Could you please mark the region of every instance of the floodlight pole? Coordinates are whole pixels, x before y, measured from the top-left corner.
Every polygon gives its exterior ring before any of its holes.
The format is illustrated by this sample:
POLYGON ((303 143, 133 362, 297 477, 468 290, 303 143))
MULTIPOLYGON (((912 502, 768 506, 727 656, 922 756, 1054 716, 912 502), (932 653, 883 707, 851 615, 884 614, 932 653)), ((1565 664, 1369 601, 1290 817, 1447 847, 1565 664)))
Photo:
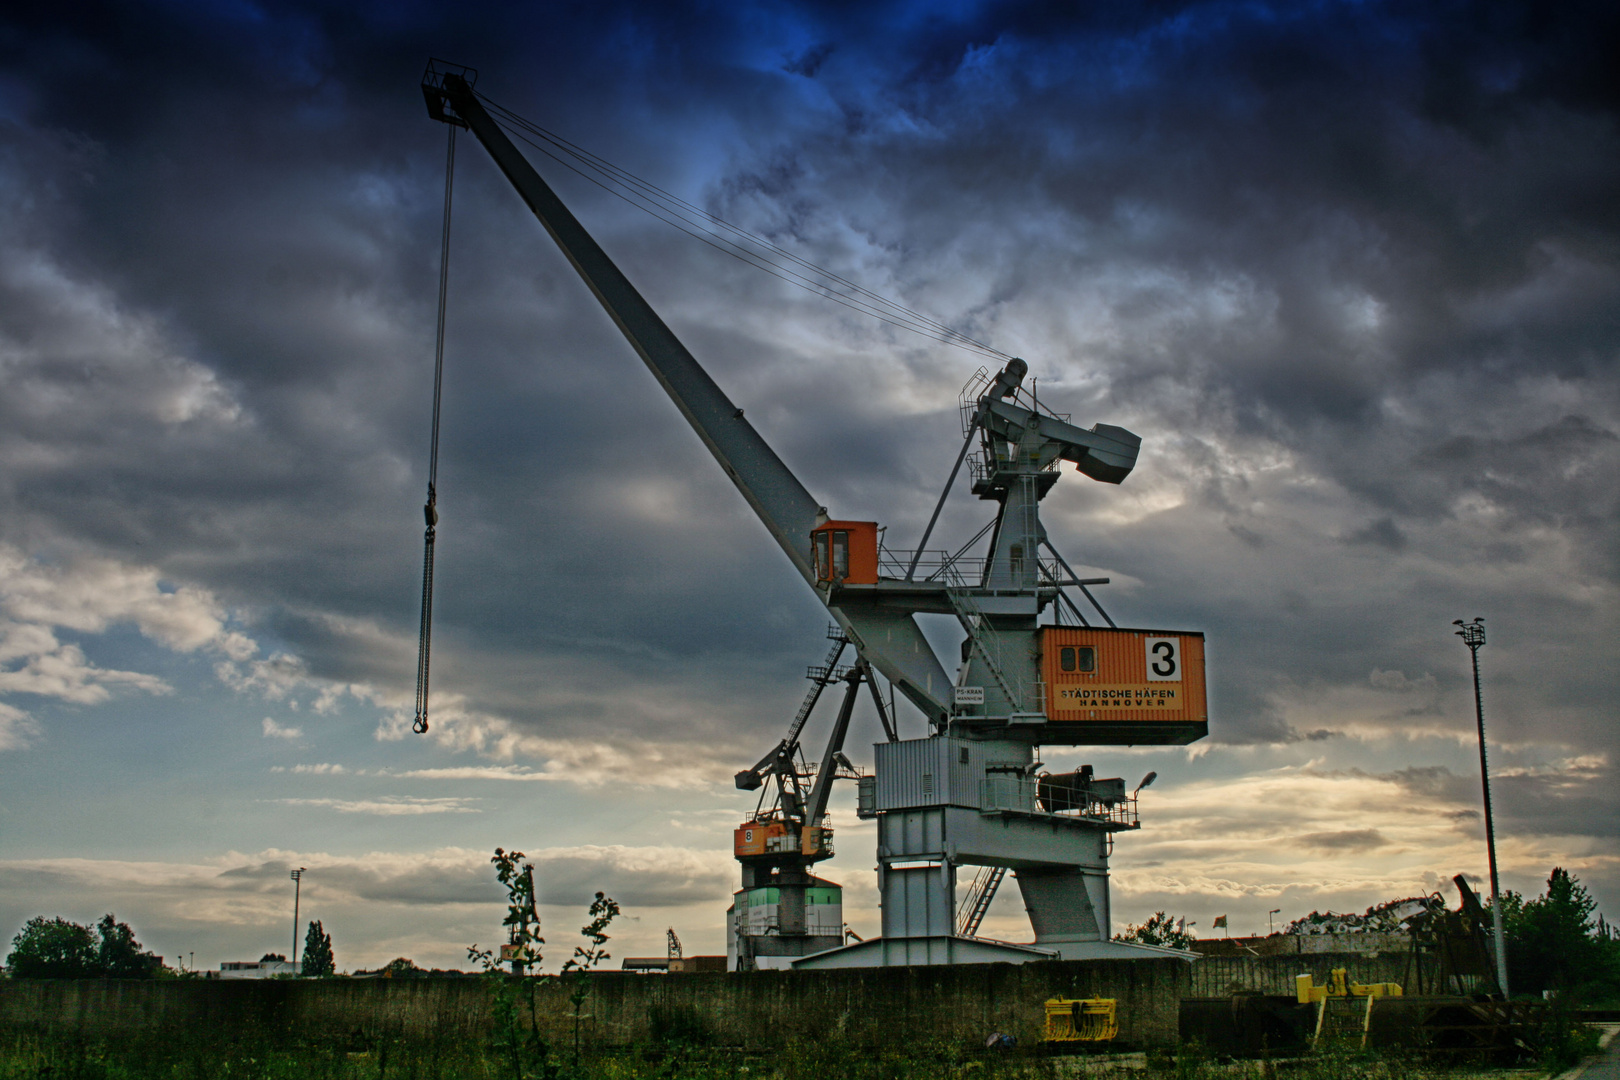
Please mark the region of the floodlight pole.
POLYGON ((298 932, 299 918, 299 904, 301 889, 301 876, 305 869, 301 867, 290 871, 291 878, 295 883, 295 906, 293 926, 292 962, 295 975, 297 972, 298 932))
POLYGON ((1489 778, 1478 652, 1486 643, 1484 619, 1478 616, 1471 621, 1453 620, 1460 629, 1455 632, 1470 650, 1471 655, 1479 751, 1480 755, 1484 814, 1490 879, 1497 980, 1504 999, 1510 998, 1502 907, 1500 894, 1489 778))

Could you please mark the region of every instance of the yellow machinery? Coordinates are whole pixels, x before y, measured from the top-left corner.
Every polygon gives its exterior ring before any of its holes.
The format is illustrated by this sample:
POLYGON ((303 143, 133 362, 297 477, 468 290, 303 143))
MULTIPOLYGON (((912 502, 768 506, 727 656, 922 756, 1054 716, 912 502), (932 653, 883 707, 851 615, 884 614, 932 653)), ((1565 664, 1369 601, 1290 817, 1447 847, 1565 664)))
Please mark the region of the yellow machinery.
POLYGON ((1115 999, 1068 999, 1056 998, 1045 1001, 1045 1025, 1044 1038, 1047 1043, 1068 1042, 1098 1042, 1113 1040, 1118 1034, 1115 999))
POLYGON ((1402 996, 1402 987, 1395 983, 1360 984, 1348 982, 1346 968, 1333 969, 1326 985, 1316 986, 1310 974, 1296 976, 1296 993, 1299 1004, 1316 1004, 1317 1014, 1312 1044, 1314 1049, 1321 1050, 1332 1044, 1352 1044, 1365 1047, 1370 1026, 1374 1001, 1381 998, 1402 996))
POLYGON ((1316 987, 1312 975, 1306 974, 1296 976, 1296 987, 1297 999, 1300 1004, 1321 1003, 1328 998, 1359 997, 1370 998, 1402 996, 1402 987, 1395 983, 1360 984, 1347 982, 1347 968, 1338 968, 1332 970, 1328 984, 1316 987))

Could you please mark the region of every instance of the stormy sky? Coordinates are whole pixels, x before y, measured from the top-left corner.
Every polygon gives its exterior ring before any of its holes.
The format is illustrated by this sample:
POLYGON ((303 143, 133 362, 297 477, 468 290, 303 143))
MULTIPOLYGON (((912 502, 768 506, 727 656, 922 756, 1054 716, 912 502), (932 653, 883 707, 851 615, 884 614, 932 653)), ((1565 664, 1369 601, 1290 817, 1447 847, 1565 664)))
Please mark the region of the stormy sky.
MULTIPOLYGON (((1051 538, 1079 571, 1112 578, 1100 597, 1120 624, 1204 630, 1208 638, 1212 735, 1187 749, 1046 748, 1047 764, 1159 779, 1114 855, 1115 927, 1161 910, 1248 933, 1316 909, 1354 909, 1485 872, 1468 656, 1450 621, 1485 616, 1484 681, 1504 885, 1533 894, 1560 864, 1620 914, 1617 700, 1620 660, 1620 15, 1598 3, 1217 3, 326 5, 307 3, 30 5, 0 15, 0 938, 34 914, 127 919, 150 949, 204 966, 291 948, 291 866, 306 866, 302 915, 323 920, 345 969, 405 956, 444 967, 501 935, 489 850, 517 846, 535 857, 553 968, 598 888, 626 908, 616 955, 658 953, 668 926, 696 953, 722 950, 731 829, 753 805, 728 779, 780 738, 825 650, 825 613, 480 147, 464 137, 457 153, 443 411, 433 732, 410 734, 447 131, 428 118, 417 83, 430 55, 472 66, 489 98, 685 200, 1029 364, 1043 401, 1083 425, 1117 423, 1145 440, 1138 469, 1118 488, 1067 473, 1044 504, 1051 538)), ((986 357, 867 317, 728 258, 537 154, 535 164, 810 490, 839 517, 879 520, 896 548, 915 545, 961 440, 956 396, 986 357)), ((877 930, 871 833, 841 789, 834 808, 849 923, 877 930)), ((988 513, 959 480, 938 539, 963 543, 988 513)), ((1016 898, 1005 897, 984 931, 1027 939, 1016 898)), ((879 727, 864 705, 850 741, 863 764, 879 727)))

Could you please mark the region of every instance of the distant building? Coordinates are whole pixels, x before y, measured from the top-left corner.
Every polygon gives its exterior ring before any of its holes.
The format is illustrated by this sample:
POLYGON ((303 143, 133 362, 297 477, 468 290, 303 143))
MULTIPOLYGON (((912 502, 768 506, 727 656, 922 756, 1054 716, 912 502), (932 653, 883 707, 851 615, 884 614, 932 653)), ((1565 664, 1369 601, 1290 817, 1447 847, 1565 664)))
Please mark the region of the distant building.
POLYGON ((221 962, 219 977, 223 979, 261 979, 281 975, 292 975, 298 973, 294 963, 285 960, 221 962))
POLYGON ((625 957, 622 962, 620 970, 643 973, 667 973, 674 974, 704 972, 722 972, 726 970, 726 956, 667 957, 625 957))
POLYGON ((668 971, 672 974, 706 972, 725 972, 727 968, 727 958, 721 954, 712 956, 694 956, 669 959, 668 964, 668 971))
POLYGON ((667 973, 670 967, 670 959, 666 957, 626 957, 622 959, 621 970, 645 973, 650 972, 667 973))

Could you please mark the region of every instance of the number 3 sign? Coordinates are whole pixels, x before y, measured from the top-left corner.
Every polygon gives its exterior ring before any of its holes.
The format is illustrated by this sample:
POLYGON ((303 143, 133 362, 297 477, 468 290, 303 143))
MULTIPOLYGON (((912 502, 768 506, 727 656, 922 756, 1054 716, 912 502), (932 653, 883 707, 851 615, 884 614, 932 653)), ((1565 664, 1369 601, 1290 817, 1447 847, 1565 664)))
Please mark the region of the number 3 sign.
POLYGON ((1180 639, 1171 637, 1149 637, 1145 639, 1147 676, 1148 681, 1181 681, 1180 639))

